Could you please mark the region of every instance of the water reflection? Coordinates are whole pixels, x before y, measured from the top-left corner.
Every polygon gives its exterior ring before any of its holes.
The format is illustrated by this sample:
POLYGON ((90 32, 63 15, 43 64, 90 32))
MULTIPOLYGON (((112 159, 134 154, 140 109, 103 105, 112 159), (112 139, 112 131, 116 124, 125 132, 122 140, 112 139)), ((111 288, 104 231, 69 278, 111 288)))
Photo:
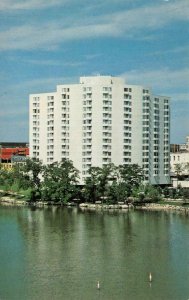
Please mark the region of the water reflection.
MULTIPOLYGON (((12 279, 14 283, 12 293, 9 288, 7 280, 0 279, 1 291, 5 299, 113 299, 145 300, 150 299, 187 299, 189 294, 188 287, 189 271, 187 267, 189 260, 188 248, 189 244, 188 229, 189 221, 187 217, 177 213, 133 211, 118 212, 90 211, 83 211, 76 208, 48 207, 43 209, 17 208, 0 208, 0 230, 5 233, 1 236, 1 243, 5 242, 5 237, 11 229, 13 243, 7 246, 10 252, 16 246, 18 250, 14 257, 16 272, 21 275, 12 279), (99 279, 102 288, 97 292, 96 284, 99 279), (149 283, 149 272, 153 273, 153 283, 149 283)), ((7 270, 9 256, 0 250, 0 254, 6 262, 3 267, 7 270)), ((0 275, 3 275, 4 270, 0 270, 0 275)), ((8 279, 10 269, 6 275, 8 279)))

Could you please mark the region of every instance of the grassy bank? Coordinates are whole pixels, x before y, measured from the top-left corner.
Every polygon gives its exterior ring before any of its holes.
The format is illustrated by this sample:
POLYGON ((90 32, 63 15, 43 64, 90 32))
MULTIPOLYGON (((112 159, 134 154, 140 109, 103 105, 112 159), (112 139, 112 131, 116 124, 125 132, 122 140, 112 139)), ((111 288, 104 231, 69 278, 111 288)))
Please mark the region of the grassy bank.
POLYGON ((6 186, 0 185, 0 198, 5 197, 10 197, 12 199, 18 200, 29 201, 31 192, 31 189, 25 190, 22 189, 18 190, 13 186, 13 187, 6 188, 8 187, 6 186))

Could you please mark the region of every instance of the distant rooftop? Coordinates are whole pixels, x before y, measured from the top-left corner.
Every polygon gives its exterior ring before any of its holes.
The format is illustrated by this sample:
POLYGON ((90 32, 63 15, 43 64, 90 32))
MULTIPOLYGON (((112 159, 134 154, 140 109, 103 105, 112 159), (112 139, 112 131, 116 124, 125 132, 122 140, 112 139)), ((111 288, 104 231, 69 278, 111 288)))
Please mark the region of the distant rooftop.
POLYGON ((29 147, 29 143, 27 142, 0 142, 0 148, 8 148, 23 147, 29 147))
POLYGON ((180 144, 171 144, 171 150, 169 150, 173 153, 180 152, 189 152, 189 136, 187 136, 186 139, 186 143, 180 144))

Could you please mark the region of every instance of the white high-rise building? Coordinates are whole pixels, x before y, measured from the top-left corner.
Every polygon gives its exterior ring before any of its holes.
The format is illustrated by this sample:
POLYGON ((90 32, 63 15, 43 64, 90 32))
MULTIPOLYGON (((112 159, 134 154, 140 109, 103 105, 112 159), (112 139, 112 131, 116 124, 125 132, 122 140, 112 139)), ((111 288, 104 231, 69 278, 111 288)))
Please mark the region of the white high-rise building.
POLYGON ((159 96, 154 96, 149 88, 133 85, 127 85, 122 78, 109 76, 92 76, 88 77, 81 77, 79 84, 66 84, 57 86, 57 91, 53 93, 34 94, 30 95, 30 156, 39 158, 45 165, 66 158, 72 160, 75 167, 80 171, 81 183, 87 175, 87 171, 90 166, 101 166, 112 162, 116 165, 129 164, 138 164, 144 168, 145 176, 146 180, 153 184, 170 184, 170 165, 169 161, 170 153, 169 147, 170 141, 170 114, 169 97, 159 96))

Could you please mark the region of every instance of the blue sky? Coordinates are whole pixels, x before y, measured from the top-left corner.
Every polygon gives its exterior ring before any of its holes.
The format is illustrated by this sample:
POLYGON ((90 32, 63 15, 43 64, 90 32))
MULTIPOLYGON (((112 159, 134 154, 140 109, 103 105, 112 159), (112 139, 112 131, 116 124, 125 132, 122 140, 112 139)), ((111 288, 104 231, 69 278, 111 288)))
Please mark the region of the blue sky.
POLYGON ((78 82, 80 76, 97 74, 118 76, 122 76, 128 84, 140 84, 152 87, 154 94, 166 95, 172 97, 171 112, 171 143, 178 143, 185 142, 185 136, 189 134, 189 0, 82 0, 0 0, 0 7, 0 91, 0 141, 28 141, 28 99, 30 93, 46 92, 55 91, 57 84, 72 83, 78 82))

